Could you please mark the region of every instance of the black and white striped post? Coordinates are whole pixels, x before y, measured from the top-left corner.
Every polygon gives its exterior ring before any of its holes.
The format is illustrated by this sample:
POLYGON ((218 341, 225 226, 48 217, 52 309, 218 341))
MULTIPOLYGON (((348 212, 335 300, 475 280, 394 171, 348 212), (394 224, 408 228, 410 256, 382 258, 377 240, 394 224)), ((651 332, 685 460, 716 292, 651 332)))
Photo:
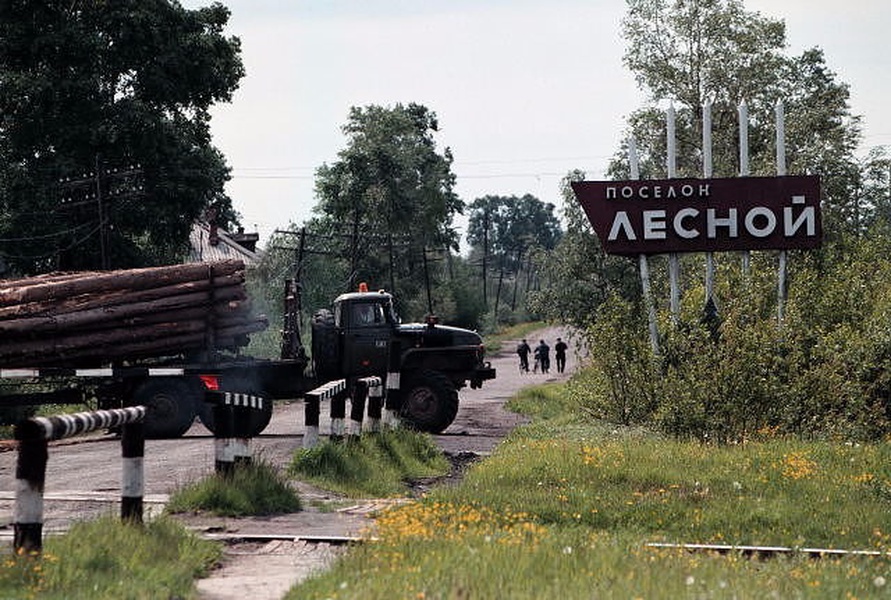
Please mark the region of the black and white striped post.
POLYGON ((369 383, 367 416, 368 414, 368 422, 367 427, 369 432, 379 432, 381 428, 381 423, 383 403, 383 383, 380 377, 371 377, 369 383))
POLYGON ((225 475, 231 474, 237 464, 248 464, 252 461, 251 452, 251 439, 248 433, 251 411, 262 410, 268 400, 253 394, 207 390, 204 400, 213 403, 214 426, 215 472, 225 475))
POLYGON ((303 448, 310 449, 319 445, 319 425, 321 406, 321 401, 343 396, 346 390, 346 383, 345 379, 339 379, 324 384, 304 394, 304 420, 305 430, 303 440, 303 448))
POLYGON ((14 548, 15 552, 39 553, 42 549, 43 515, 43 502, 49 442, 101 429, 123 426, 122 447, 123 463, 122 486, 122 517, 128 520, 142 521, 142 513, 144 482, 143 462, 144 436, 141 426, 147 410, 143 405, 120 409, 86 412, 48 417, 36 417, 19 423, 15 428, 15 438, 19 443, 16 471, 16 492, 14 514, 14 548))
POLYGON ((377 411, 378 415, 378 423, 380 414, 380 403, 379 399, 382 382, 380 377, 374 376, 370 376, 357 379, 354 384, 351 394, 351 400, 350 421, 347 433, 348 437, 354 438, 360 436, 362 432, 365 409, 367 402, 370 418, 372 413, 371 400, 371 393, 376 390, 378 395, 377 411))
POLYGON ((401 397, 399 393, 401 382, 400 371, 401 345, 398 340, 392 340, 390 344, 389 353, 389 357, 388 372, 386 376, 383 422, 384 427, 396 428, 399 424, 399 415, 401 408, 401 397))

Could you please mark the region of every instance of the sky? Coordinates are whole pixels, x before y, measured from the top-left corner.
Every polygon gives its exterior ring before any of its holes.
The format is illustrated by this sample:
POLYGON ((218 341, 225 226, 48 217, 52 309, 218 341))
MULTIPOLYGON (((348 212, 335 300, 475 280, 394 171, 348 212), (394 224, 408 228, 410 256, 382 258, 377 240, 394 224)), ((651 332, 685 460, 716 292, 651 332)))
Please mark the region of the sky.
MULTIPOLYGON (((619 33, 626 2, 617 0, 222 0, 232 13, 226 34, 240 37, 246 74, 231 103, 214 106, 211 124, 214 141, 233 170, 227 189, 247 231, 258 231, 262 247, 275 230, 302 224, 316 204, 313 187, 314 172, 322 165, 335 163, 347 142, 341 130, 352 106, 419 103, 436 113, 440 127, 435 137, 439 153, 447 147, 453 152, 457 194, 467 203, 485 195, 533 195, 562 209, 558 182, 570 169, 583 169, 591 180, 603 179, 609 161, 625 134, 625 117, 647 101, 622 61, 625 45, 619 33)), ((875 0, 744 0, 745 9, 785 20, 789 55, 817 46, 823 49, 828 67, 850 86, 852 114, 863 116, 863 152, 877 145, 891 146, 891 68, 886 37, 891 24, 891 1, 875 0)), ((180 0, 187 9, 207 5, 211 0, 180 0)), ((462 232, 467 221, 459 219, 455 224, 462 232)))

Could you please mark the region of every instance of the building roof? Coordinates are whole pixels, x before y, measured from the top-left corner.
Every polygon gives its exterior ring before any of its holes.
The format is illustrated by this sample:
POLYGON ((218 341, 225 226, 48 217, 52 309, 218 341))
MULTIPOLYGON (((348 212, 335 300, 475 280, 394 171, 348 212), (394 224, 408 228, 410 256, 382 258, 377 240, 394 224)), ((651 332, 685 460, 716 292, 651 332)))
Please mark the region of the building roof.
POLYGON ((232 259, 241 259, 247 266, 259 261, 261 254, 254 249, 259 236, 257 233, 246 234, 241 231, 235 234, 229 233, 202 220, 194 221, 190 236, 190 249, 186 262, 208 262, 232 259))

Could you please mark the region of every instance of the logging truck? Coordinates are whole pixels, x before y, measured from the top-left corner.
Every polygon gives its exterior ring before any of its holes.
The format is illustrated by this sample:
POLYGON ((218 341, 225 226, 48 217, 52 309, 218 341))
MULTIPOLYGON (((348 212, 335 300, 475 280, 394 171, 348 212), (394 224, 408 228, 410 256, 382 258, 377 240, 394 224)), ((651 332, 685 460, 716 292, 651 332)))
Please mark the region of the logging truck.
POLYGON ((338 296, 331 308, 318 311, 312 319, 312 358, 308 357, 300 338, 299 284, 289 280, 285 290, 281 353, 278 359, 260 359, 241 354, 249 335, 267 327, 266 317, 253 315, 244 285, 244 266, 239 260, 222 262, 91 273, 53 275, 0 282, 0 407, 67 403, 94 404, 103 409, 132 405, 146 405, 145 436, 165 439, 183 435, 198 417, 207 429, 214 432, 214 405, 207 401, 225 391, 235 394, 252 408, 238 413, 247 421, 238 428, 251 437, 260 434, 271 420, 274 399, 293 399, 330 380, 345 379, 348 387, 359 377, 378 376, 387 381, 388 392, 396 396, 402 417, 409 425, 428 432, 441 432, 454 420, 458 407, 457 390, 466 385, 477 387, 496 373, 484 359, 482 340, 476 332, 438 325, 432 318, 423 324, 402 324, 396 315, 391 294, 363 290, 338 296))

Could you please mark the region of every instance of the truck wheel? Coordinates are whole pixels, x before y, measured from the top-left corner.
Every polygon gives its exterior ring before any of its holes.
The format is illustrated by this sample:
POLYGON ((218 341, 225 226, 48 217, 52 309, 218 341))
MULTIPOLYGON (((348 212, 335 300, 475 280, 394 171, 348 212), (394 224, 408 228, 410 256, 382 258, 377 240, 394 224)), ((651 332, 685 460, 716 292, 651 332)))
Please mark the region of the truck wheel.
POLYGON ((149 378, 142 382, 136 389, 133 395, 133 402, 137 405, 144 405, 147 409, 144 424, 145 437, 155 439, 181 437, 191 426, 195 419, 198 399, 195 387, 180 378, 149 378))
POLYGON ((452 381, 442 373, 435 371, 424 371, 416 378, 412 379, 403 398, 401 415, 408 426, 418 430, 430 433, 439 433, 446 429, 453 421, 458 412, 458 393, 452 381))
MULTIPOLYGON (((248 437, 256 437, 266 428, 271 420, 273 409, 272 401, 256 387, 245 381, 235 381, 230 384, 222 383, 223 390, 249 394, 262 397, 264 401, 262 409, 250 409, 248 418, 247 431, 248 437)), ((199 402, 198 416, 202 423, 211 433, 215 433, 214 412, 214 405, 204 401, 199 402)))
POLYGON ((318 385, 337 379, 339 374, 340 353, 339 348, 339 334, 335 326, 333 313, 327 309, 320 309, 314 315, 312 321, 312 359, 313 367, 318 385))

